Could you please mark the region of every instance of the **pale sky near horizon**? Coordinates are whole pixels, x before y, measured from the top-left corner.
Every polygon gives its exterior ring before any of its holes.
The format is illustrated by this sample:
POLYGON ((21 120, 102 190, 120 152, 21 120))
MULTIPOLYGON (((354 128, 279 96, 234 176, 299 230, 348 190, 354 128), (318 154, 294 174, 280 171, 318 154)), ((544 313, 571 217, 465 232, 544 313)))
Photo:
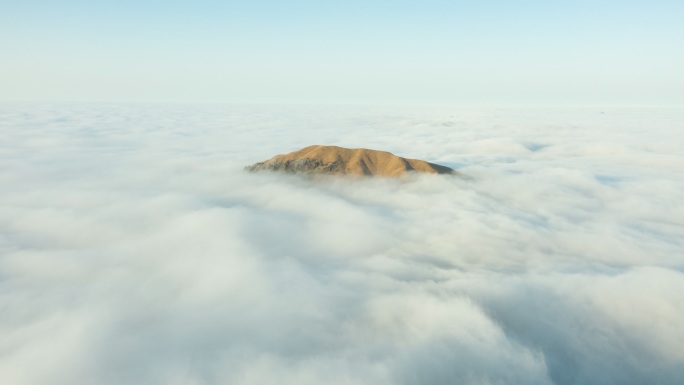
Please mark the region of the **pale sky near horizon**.
POLYGON ((684 105, 684 3, 676 1, 578 1, 574 2, 516 1, 369 1, 348 3, 340 1, 194 1, 105 2, 101 1, 0 1, 0 101, 234 102, 285 103, 396 103, 684 105))

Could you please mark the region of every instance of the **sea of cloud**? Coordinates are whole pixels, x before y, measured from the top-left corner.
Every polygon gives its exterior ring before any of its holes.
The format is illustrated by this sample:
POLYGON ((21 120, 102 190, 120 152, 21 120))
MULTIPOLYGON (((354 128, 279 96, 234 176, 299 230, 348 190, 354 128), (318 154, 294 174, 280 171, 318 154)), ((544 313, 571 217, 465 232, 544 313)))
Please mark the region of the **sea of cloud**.
POLYGON ((2 104, 0 114, 0 382, 13 385, 220 384, 684 384, 684 109, 628 108, 484 108, 75 104, 2 104), (395 180, 307 179, 291 176, 246 173, 241 167, 314 143, 380 149, 457 168, 466 178, 426 175, 395 180))

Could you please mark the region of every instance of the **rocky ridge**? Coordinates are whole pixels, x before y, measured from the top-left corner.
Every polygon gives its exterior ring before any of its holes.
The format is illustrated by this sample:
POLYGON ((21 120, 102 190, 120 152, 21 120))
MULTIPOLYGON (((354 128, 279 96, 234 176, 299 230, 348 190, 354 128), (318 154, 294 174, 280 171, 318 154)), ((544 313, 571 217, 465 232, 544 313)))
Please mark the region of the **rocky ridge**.
POLYGON ((397 177, 411 172, 437 174, 452 174, 459 175, 456 171, 448 167, 435 164, 420 160, 400 157, 388 152, 366 149, 351 149, 334 146, 313 145, 291 153, 276 156, 270 159, 245 167, 250 171, 269 171, 311 175, 318 174, 397 177))

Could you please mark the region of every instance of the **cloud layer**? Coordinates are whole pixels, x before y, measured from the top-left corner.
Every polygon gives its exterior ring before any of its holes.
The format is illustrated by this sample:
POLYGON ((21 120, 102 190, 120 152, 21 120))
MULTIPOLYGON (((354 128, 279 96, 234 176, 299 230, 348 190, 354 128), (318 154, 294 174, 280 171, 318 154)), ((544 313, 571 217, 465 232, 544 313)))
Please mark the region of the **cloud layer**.
POLYGON ((280 107, 8 104, 0 106, 0 187, 0 378, 11 384, 397 384, 684 384, 684 160, 683 109, 504 109, 280 107), (289 176, 247 174, 241 166, 313 143, 381 149, 459 168, 469 179, 424 176, 395 180, 307 180, 289 176))

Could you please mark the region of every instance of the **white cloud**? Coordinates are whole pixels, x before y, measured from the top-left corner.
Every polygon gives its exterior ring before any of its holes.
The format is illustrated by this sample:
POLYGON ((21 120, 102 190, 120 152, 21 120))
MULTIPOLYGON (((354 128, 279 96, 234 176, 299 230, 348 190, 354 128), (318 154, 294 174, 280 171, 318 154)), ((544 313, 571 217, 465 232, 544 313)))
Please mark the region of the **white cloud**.
POLYGON ((684 381, 684 309, 680 293, 684 290, 684 171, 682 110, 568 109, 431 109, 196 106, 30 105, 1 105, 0 232, 0 378, 11 384, 261 384, 265 383, 416 384, 468 383, 603 384, 677 383, 684 381), (314 143, 370 147, 459 167, 470 179, 424 176, 395 180, 308 180, 288 176, 247 174, 241 166, 314 143))

